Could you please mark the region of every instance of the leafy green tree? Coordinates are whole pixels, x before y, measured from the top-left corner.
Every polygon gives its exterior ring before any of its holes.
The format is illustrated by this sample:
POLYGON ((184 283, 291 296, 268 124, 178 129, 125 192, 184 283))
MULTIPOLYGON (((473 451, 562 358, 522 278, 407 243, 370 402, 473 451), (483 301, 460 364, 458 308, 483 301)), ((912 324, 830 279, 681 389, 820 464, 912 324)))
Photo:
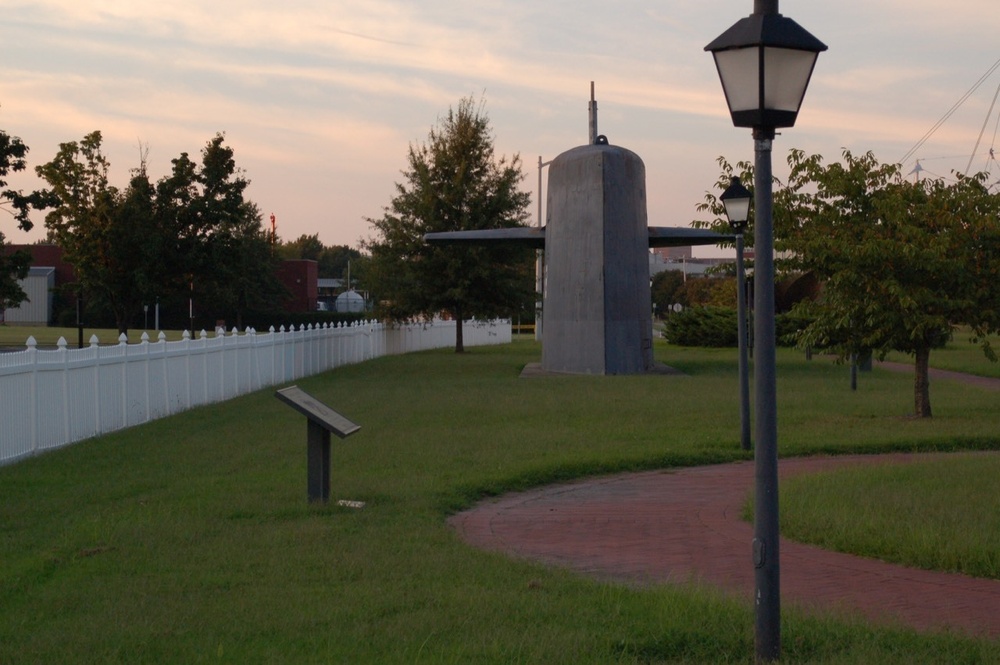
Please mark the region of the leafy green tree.
POLYGON ((243 317, 249 310, 275 307, 284 291, 277 279, 268 235, 263 225, 262 215, 256 205, 246 200, 244 194, 249 183, 243 171, 236 164, 233 149, 225 144, 224 134, 218 134, 202 149, 200 167, 192 168, 185 153, 175 164, 176 186, 180 185, 187 201, 186 206, 176 210, 184 243, 193 249, 186 255, 187 266, 183 271, 193 276, 192 296, 202 303, 201 309, 213 312, 216 318, 234 316, 237 327, 243 328, 243 317))
POLYGON ((318 261, 318 274, 319 278, 342 279, 346 280, 349 263, 362 259, 362 252, 345 245, 324 246, 320 240, 318 234, 309 235, 303 234, 293 241, 279 244, 277 251, 282 259, 306 259, 318 261))
POLYGON ((426 143, 410 146, 404 183, 396 183, 396 194, 380 219, 368 219, 376 234, 363 245, 371 253, 366 278, 384 316, 395 320, 446 313, 456 321, 456 352, 463 352, 462 319, 512 314, 534 300, 530 268, 534 252, 514 245, 464 246, 433 246, 422 241, 425 233, 505 228, 526 225, 530 196, 518 188, 523 177, 519 156, 495 158, 492 132, 486 112, 470 98, 464 99, 432 128, 426 143))
POLYGON ((350 279, 352 283, 349 287, 355 286, 358 282, 360 265, 363 260, 363 256, 361 252, 346 245, 326 246, 320 259, 318 268, 319 274, 322 278, 344 279, 346 285, 349 269, 351 272, 350 279))
POLYGON ((955 324, 969 324, 984 342, 984 352, 996 359, 984 336, 1000 328, 1000 291, 994 288, 1000 267, 1000 196, 989 193, 983 176, 961 177, 949 185, 937 179, 911 183, 902 178, 897 165, 880 164, 871 153, 857 156, 845 150, 842 163, 824 164, 821 156, 792 151, 789 157, 791 172, 783 207, 775 210, 777 224, 799 268, 813 270, 824 283, 820 301, 800 303, 798 311, 814 319, 800 336, 800 343, 817 348, 831 348, 843 357, 871 350, 881 359, 892 349, 912 354, 915 359, 914 406, 917 417, 931 417, 928 362, 931 350, 945 345, 955 324))
POLYGON ((682 271, 674 270, 668 270, 660 272, 653 276, 651 286, 652 298, 653 302, 656 306, 656 310, 661 316, 665 314, 673 304, 677 303, 677 293, 684 282, 684 275, 682 271))
POLYGON ((253 311, 276 310, 287 296, 285 288, 276 277, 277 259, 271 249, 269 231, 263 226, 263 216, 256 204, 248 201, 243 204, 242 216, 235 220, 231 220, 211 236, 210 248, 215 266, 213 278, 208 282, 217 286, 209 297, 212 308, 221 314, 230 313, 234 316, 237 328, 244 328, 244 316, 253 311))
MULTIPOLYGON (((24 171, 26 167, 26 157, 29 149, 20 138, 12 136, 0 129, 0 206, 13 216, 21 230, 29 231, 33 225, 28 215, 31 208, 40 205, 42 195, 36 192, 25 196, 20 190, 9 189, 7 179, 10 173, 24 171)), ((11 252, 5 251, 5 236, 0 231, 0 309, 18 306, 27 296, 17 282, 27 276, 31 258, 29 253, 23 251, 11 252)))
POLYGON ((296 240, 286 243, 281 243, 278 248, 278 252, 281 258, 289 260, 305 259, 310 260, 319 261, 325 250, 326 249, 320 240, 318 234, 308 235, 302 233, 296 240))
POLYGON ((251 311, 276 308, 284 296, 284 290, 277 278, 269 232, 264 227, 261 213, 254 203, 245 199, 244 194, 249 182, 235 161, 234 150, 225 144, 224 134, 217 134, 202 148, 200 163, 194 161, 186 151, 172 161, 172 173, 156 184, 156 215, 161 236, 169 240, 169 251, 164 251, 163 261, 170 266, 163 287, 176 306, 190 298, 194 302, 195 318, 207 319, 206 326, 220 319, 232 319, 242 329, 244 316, 251 311))
POLYGON ((220 133, 205 145, 198 165, 185 152, 172 161, 172 173, 153 185, 148 178, 144 156, 124 191, 109 184, 109 163, 101 151, 102 133, 94 131, 79 142, 64 143, 53 160, 35 170, 49 184, 46 223, 51 237, 63 247, 67 261, 73 264, 79 288, 91 302, 110 309, 120 332, 127 332, 132 317, 138 315, 142 305, 157 299, 176 305, 192 297, 199 305, 199 310, 212 312, 211 320, 234 315, 239 326, 247 309, 275 305, 282 292, 275 273, 269 245, 257 208, 242 196, 248 183, 234 161, 233 153, 220 133))
POLYGON ((675 293, 676 301, 685 307, 704 306, 735 309, 737 295, 735 278, 703 277, 698 277, 689 279, 680 286, 675 293))
POLYGON ((57 155, 51 162, 37 167, 36 172, 50 185, 51 209, 44 218, 50 234, 63 249, 67 261, 73 264, 79 290, 95 303, 106 307, 113 313, 118 331, 128 333, 130 315, 137 311, 161 278, 160 267, 161 247, 153 212, 153 189, 143 164, 133 174, 126 190, 121 191, 108 183, 109 164, 101 151, 102 137, 100 132, 92 132, 81 141, 61 144, 57 155))

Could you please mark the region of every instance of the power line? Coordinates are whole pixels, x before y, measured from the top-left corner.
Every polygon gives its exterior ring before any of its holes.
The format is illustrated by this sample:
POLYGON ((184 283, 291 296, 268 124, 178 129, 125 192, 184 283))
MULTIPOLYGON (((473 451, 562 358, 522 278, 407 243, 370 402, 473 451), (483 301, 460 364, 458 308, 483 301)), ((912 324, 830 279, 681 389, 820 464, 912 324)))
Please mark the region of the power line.
POLYGON ((997 121, 994 131, 993 139, 988 154, 984 170, 989 170, 990 162, 997 162, 994 152, 996 145, 997 135, 1000 130, 1000 114, 998 114, 997 121))
POLYGON ((1000 66, 1000 59, 998 59, 989 69, 984 75, 980 77, 972 87, 940 118, 907 153, 900 159, 898 163, 902 164, 907 162, 913 155, 961 106, 1000 66))
POLYGON ((1000 96, 1000 85, 998 85, 997 90, 992 101, 974 148, 965 171, 965 175, 967 176, 983 136, 988 125, 989 120, 992 116, 993 110, 995 107, 998 96, 1000 96))

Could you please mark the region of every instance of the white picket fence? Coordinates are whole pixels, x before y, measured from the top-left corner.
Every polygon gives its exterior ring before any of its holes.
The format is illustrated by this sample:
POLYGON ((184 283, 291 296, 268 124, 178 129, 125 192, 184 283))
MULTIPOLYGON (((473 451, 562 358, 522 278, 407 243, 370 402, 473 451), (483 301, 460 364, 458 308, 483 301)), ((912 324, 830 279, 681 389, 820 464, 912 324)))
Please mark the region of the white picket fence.
MULTIPOLYGON (((347 326, 313 326, 258 334, 251 329, 244 333, 219 331, 212 337, 203 332, 194 340, 185 332, 183 341, 166 342, 162 332, 152 344, 145 332, 140 344, 128 344, 124 336, 114 346, 100 346, 97 337, 91 337, 88 348, 69 349, 64 338, 55 350, 39 350, 31 337, 24 351, 0 354, 0 465, 106 433, 147 422, 197 406, 224 400, 338 367, 384 356, 454 346, 456 324, 450 320, 398 325, 368 322, 347 326)), ((484 322, 468 321, 463 324, 464 345, 477 346, 511 342, 510 321, 484 322)))

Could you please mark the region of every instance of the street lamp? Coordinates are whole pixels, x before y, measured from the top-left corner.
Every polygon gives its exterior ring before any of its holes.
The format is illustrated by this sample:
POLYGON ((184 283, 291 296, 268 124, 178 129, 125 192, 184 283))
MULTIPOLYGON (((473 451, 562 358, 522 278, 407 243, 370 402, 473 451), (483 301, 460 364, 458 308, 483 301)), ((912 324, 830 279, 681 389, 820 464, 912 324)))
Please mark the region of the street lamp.
POLYGON ((738 127, 765 128, 774 128, 793 127, 819 53, 828 49, 825 45, 791 19, 778 14, 778 0, 754 0, 754 14, 739 21, 704 48, 713 53, 734 125, 738 127))
POLYGON ((736 237, 738 306, 739 393, 740 401, 741 445, 743 450, 751 450, 749 390, 747 346, 747 319, 746 286, 744 258, 744 232, 747 226, 752 195, 741 183, 739 177, 733 177, 730 185, 720 196, 730 225, 736 237))
POLYGON ((755 308, 754 335, 756 350, 754 370, 755 398, 755 504, 753 554, 755 573, 755 648, 758 661, 777 660, 780 656, 780 603, 775 350, 774 286, 771 151, 776 128, 793 127, 819 53, 828 48, 794 21, 779 14, 777 0, 754 0, 754 13, 739 21, 704 48, 713 54, 734 126, 752 128, 755 145, 754 197, 755 211, 755 308))

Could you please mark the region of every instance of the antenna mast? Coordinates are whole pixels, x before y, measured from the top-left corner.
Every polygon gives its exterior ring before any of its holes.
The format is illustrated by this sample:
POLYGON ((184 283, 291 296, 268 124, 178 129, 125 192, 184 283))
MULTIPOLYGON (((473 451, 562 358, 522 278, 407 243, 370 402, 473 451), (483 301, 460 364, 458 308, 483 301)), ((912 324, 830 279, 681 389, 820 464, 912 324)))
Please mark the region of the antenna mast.
POLYGON ((589 144, 596 144, 598 135, 597 103, 595 97, 595 85, 593 81, 591 81, 591 97, 588 105, 589 127, 589 144))

